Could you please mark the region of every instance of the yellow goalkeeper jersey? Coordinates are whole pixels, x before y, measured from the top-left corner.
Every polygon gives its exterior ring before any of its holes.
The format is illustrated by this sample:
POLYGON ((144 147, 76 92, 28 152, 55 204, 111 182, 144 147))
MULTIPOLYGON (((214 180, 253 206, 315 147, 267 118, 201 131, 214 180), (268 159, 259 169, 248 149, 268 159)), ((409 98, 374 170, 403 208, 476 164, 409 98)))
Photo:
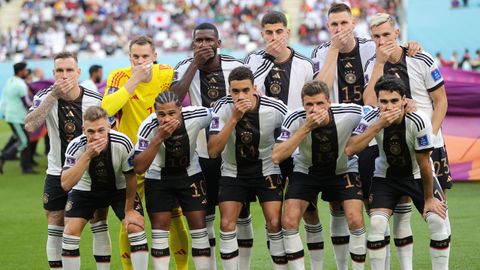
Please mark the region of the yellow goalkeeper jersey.
POLYGON ((102 106, 111 117, 118 113, 119 121, 118 131, 127 135, 132 141, 134 145, 137 141, 137 132, 140 125, 147 116, 154 112, 153 103, 158 94, 166 90, 169 90, 173 77, 174 70, 169 65, 157 64, 153 64, 152 81, 145 83, 139 83, 133 93, 129 94, 124 85, 131 76, 132 72, 131 67, 117 69, 111 72, 108 79, 104 97, 102 101, 102 106))

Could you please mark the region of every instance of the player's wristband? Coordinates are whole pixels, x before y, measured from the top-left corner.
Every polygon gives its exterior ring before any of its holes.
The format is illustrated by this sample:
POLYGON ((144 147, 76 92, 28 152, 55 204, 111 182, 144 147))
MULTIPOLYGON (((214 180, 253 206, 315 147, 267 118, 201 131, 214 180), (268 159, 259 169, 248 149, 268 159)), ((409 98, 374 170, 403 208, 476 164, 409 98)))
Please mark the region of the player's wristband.
POLYGON ((268 60, 272 62, 274 62, 276 58, 272 55, 267 53, 264 53, 264 54, 263 58, 268 60))

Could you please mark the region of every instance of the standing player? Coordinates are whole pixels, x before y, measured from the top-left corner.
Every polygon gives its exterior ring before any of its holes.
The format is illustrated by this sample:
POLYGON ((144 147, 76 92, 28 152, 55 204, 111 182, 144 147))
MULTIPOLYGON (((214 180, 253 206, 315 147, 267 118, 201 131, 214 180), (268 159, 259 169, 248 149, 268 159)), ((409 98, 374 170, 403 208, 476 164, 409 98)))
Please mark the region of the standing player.
MULTIPOLYGON (((202 23, 193 29, 193 38, 192 47, 194 57, 182 61, 175 67, 174 80, 172 84, 171 90, 177 94, 182 101, 188 93, 192 105, 197 106, 212 107, 215 102, 227 94, 228 84, 228 77, 231 71, 235 68, 244 64, 242 62, 227 55, 217 53, 221 45, 217 29, 214 25, 207 23, 202 23)), ((207 206, 206 221, 211 249, 211 257, 214 267, 216 267, 215 250, 216 243, 214 230, 215 210, 215 206, 218 205, 218 181, 220 177, 220 172, 221 158, 210 159, 208 155, 207 142, 208 127, 206 130, 199 133, 197 143, 197 152, 199 156, 200 165, 206 181, 208 202, 207 206)), ((238 225, 239 237, 239 245, 251 247, 253 231, 251 224, 251 218, 239 219, 238 225)), ((245 248, 245 250, 250 250, 250 248, 245 248)))
MULTIPOLYGON (((301 90, 304 84, 313 79, 314 72, 313 63, 309 59, 288 47, 289 30, 286 17, 283 13, 276 11, 272 11, 263 16, 261 22, 262 32, 262 36, 267 45, 265 49, 252 53, 246 57, 245 62, 254 72, 255 84, 258 90, 269 97, 273 97, 282 101, 292 111, 302 107, 301 90)), ((322 227, 316 209, 316 204, 312 204, 304 215, 306 236, 311 260, 312 269, 316 269, 315 266, 319 265, 323 251, 323 242, 322 227)), ((293 159, 289 158, 280 163, 283 181, 290 175, 293 169, 293 159)), ((275 133, 275 137, 280 136, 280 129, 275 133)))
MULTIPOLYGON (((396 28, 394 18, 382 12, 372 17, 370 24, 372 36, 377 46, 377 54, 374 62, 370 62, 366 67, 367 73, 372 75, 365 92, 374 92, 374 86, 379 77, 385 74, 391 74, 401 79, 407 88, 406 97, 415 100, 416 107, 430 118, 434 136, 432 157, 436 175, 441 185, 444 190, 451 188, 452 184, 448 163, 448 159, 441 129, 442 122, 445 117, 448 105, 443 79, 438 68, 430 54, 423 51, 412 57, 408 56, 405 48, 398 45, 396 40, 400 30, 396 28)), ((401 267, 403 269, 411 269, 413 257, 413 241, 410 223, 411 202, 403 204, 399 204, 395 209, 393 230, 401 267)), ((447 228, 450 234, 450 225, 447 217, 447 228)))
POLYGON ((231 72, 228 79, 230 87, 230 95, 221 99, 215 104, 214 111, 215 115, 210 126, 210 135, 208 145, 208 152, 211 157, 216 157, 221 153, 223 159, 219 190, 219 205, 221 217, 220 232, 220 251, 224 269, 239 269, 238 261, 238 246, 236 234, 236 222, 242 208, 243 203, 249 200, 251 194, 257 195, 264 213, 270 246, 270 252, 275 269, 286 269, 286 259, 280 222, 283 193, 281 185, 280 170, 278 166, 273 164, 271 158, 271 153, 274 142, 274 130, 280 127, 288 108, 281 102, 268 97, 256 95, 256 89, 252 72, 248 67, 238 67, 231 72))
POLYGON ((170 256, 168 242, 171 217, 170 211, 175 204, 179 203, 183 210, 188 222, 192 239, 192 255, 196 269, 209 270, 214 269, 210 257, 210 249, 205 221, 205 208, 207 203, 204 179, 200 167, 196 150, 196 143, 198 134, 209 125, 212 119, 210 110, 204 107, 188 107, 182 108, 178 98, 172 91, 167 91, 160 94, 155 100, 154 108, 156 112, 149 115, 139 128, 138 135, 138 141, 136 145, 135 171, 139 174, 145 173, 145 189, 147 210, 150 218, 152 230, 152 256, 155 270, 168 269, 170 256))
MULTIPOLYGON (((316 200, 318 193, 322 191, 322 199, 326 201, 339 201, 345 211, 350 231, 350 240, 349 247, 353 269, 364 269, 366 249, 366 237, 363 219, 363 199, 361 187, 361 183, 358 178, 357 157, 350 159, 344 154, 344 148, 352 132, 358 125, 362 117, 362 107, 354 104, 339 104, 331 105, 329 99, 329 89, 325 83, 317 81, 310 81, 303 87, 301 95, 304 105, 287 116, 282 125, 282 131, 273 150, 272 159, 274 163, 278 163, 294 154, 294 171, 290 179, 285 199, 285 206, 282 221, 285 249, 291 269, 305 269, 303 257, 303 247, 298 230, 300 219, 306 210, 310 202, 316 200), (298 153, 294 153, 298 147, 298 153)), ((323 262, 321 257, 317 265, 311 267, 321 269, 323 262)))
MULTIPOLYGON (((78 81, 80 73, 76 56, 67 52, 61 52, 54 57, 54 68, 53 73, 55 81, 54 85, 37 93, 34 98, 33 103, 25 120, 25 129, 30 132, 35 131, 46 119, 50 142, 50 150, 48 154, 48 164, 45 181, 43 200, 44 207, 48 223, 48 234, 46 248, 50 268, 62 268, 62 236, 64 228, 64 210, 67 199, 67 192, 62 189, 60 176, 65 157, 65 151, 69 142, 76 137, 82 134, 82 115, 88 107, 100 105, 101 101, 101 96, 94 92, 79 86, 78 81)), ((105 222, 106 211, 92 219, 91 229, 94 237, 93 254, 109 260, 111 251, 107 226, 105 222)))
POLYGON ((432 166, 430 158, 430 152, 434 147, 430 119, 422 112, 405 113, 407 87, 395 75, 386 75, 378 80, 374 88, 375 92, 378 97, 378 108, 370 112, 364 117, 354 133, 358 135, 352 137, 347 144, 345 151, 347 155, 351 156, 363 150, 374 137, 378 143, 380 155, 376 162, 375 171, 370 194, 370 230, 368 236, 367 246, 372 269, 385 269, 385 249, 384 234, 388 224, 388 220, 401 196, 407 196, 411 197, 418 211, 423 214, 431 234, 430 251, 432 262, 432 269, 448 269, 449 245, 450 240, 446 222, 447 212, 442 190, 437 180, 432 174, 432 166))
MULTIPOLYGON (((63 234, 62 257, 63 269, 80 269, 80 254, 79 247, 81 234, 85 225, 93 216, 95 210, 111 206, 118 218, 124 222, 128 232, 132 253, 132 261, 135 269, 147 270, 148 266, 148 250, 143 218, 141 214, 134 210, 134 205, 136 190, 136 179, 133 169, 133 162, 134 154, 133 145, 127 136, 119 132, 110 129, 107 114, 100 106, 91 106, 85 112, 83 126, 84 133, 70 142, 65 153, 65 162, 61 177, 61 183, 64 190, 71 190, 68 194, 68 199, 65 209, 65 228, 63 234)), ((110 263, 104 262, 101 269, 109 269, 110 263)))
MULTIPOLYGON (((153 40, 145 36, 140 36, 131 41, 129 49, 131 66, 115 70, 110 73, 108 80, 104 98, 103 97, 102 106, 107 112, 111 116, 118 114, 120 119, 118 130, 128 136, 134 144, 138 141, 136 135, 139 127, 143 120, 154 111, 153 105, 155 98, 159 93, 169 89, 173 76, 173 71, 171 67, 167 65, 154 64, 157 57, 153 40)), ((181 210, 177 208, 172 211, 172 239, 171 246, 174 253, 177 269, 184 270, 188 269, 188 238, 184 223, 181 218, 181 210)), ((132 269, 129 254, 129 249, 128 238, 125 230, 122 226, 120 233, 120 245, 121 259, 124 270, 132 269)), ((137 177, 139 194, 143 198, 143 176, 139 175, 137 177)))

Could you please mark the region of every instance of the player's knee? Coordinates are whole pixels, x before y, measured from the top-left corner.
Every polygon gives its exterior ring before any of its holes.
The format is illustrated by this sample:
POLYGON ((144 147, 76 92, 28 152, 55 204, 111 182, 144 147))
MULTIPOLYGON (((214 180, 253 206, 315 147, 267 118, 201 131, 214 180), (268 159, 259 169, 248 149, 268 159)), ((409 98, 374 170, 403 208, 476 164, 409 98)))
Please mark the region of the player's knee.
POLYGON ((383 213, 377 213, 373 212, 371 215, 370 220, 370 235, 379 235, 383 238, 387 227, 388 225, 388 217, 383 213))
POLYGON ((127 230, 128 234, 136 233, 144 231, 144 228, 141 227, 135 224, 128 224, 127 230))
POLYGON ((306 211, 303 216, 305 223, 310 224, 318 224, 320 221, 317 210, 313 210, 315 211, 306 211))
POLYGON ((284 214, 282 218, 282 224, 281 224, 284 230, 298 230, 298 218, 296 218, 292 216, 285 213, 284 214))
POLYGON ((364 227, 364 222, 363 217, 361 212, 359 213, 350 213, 346 216, 348 224, 349 229, 359 229, 364 227))
POLYGON ((224 217, 221 217, 220 228, 221 226, 221 231, 226 232, 230 232, 235 230, 236 228, 236 220, 224 217))
POLYGON ((269 232, 278 232, 281 228, 281 220, 280 216, 271 216, 266 219, 266 223, 267 229, 269 232))
POLYGON ((64 226, 64 211, 62 210, 58 211, 46 211, 47 221, 49 225, 64 226))
POLYGON ((430 234, 443 234, 446 236, 448 235, 447 232, 445 221, 446 220, 442 219, 439 215, 433 213, 429 213, 426 219, 427 224, 430 232, 432 233, 430 234))

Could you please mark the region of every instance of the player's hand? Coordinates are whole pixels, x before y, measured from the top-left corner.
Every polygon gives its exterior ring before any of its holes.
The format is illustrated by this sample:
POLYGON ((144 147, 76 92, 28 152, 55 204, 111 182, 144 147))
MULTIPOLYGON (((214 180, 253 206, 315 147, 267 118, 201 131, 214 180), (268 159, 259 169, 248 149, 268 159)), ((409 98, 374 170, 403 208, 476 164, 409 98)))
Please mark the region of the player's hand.
POLYGON ((245 113, 253 109, 253 105, 251 101, 248 99, 241 99, 234 102, 234 105, 232 117, 233 117, 238 121, 243 117, 245 113))
POLYGON ((405 108, 405 112, 410 113, 408 112, 413 112, 417 111, 417 109, 416 102, 412 99, 406 98, 407 104, 406 102, 405 108))
POLYGON ((202 46, 200 47, 195 47, 194 50, 194 58, 193 60, 196 65, 200 67, 203 66, 211 59, 215 56, 215 52, 213 48, 209 46, 202 46))
POLYGON ((376 49, 376 61, 380 63, 385 64, 388 60, 397 47, 397 43, 396 45, 395 41, 389 41, 384 44, 383 44, 376 49))
POLYGON ((328 111, 323 109, 316 112, 314 112, 308 115, 306 119, 305 125, 308 130, 311 131, 316 128, 324 126, 329 123, 328 122, 329 117, 328 116, 328 111))
POLYGON ((425 200, 423 215, 425 219, 428 212, 432 212, 438 214, 442 219, 446 219, 447 211, 447 205, 443 202, 434 197, 430 199, 425 200))
POLYGON ((283 49, 287 46, 287 42, 285 37, 281 37, 281 38, 276 39, 271 42, 267 44, 265 51, 267 53, 271 55, 276 58, 280 57, 280 55, 283 49))
POLYGON ((106 138, 102 138, 91 142, 87 142, 86 153, 92 158, 97 156, 105 149, 108 142, 108 139, 106 138))
POLYGON ((334 48, 338 50, 341 50, 347 46, 349 39, 350 39, 353 32, 351 29, 348 29, 346 28, 341 31, 333 35, 331 40, 331 44, 332 48, 334 48))
POLYGON ((395 122, 400 116, 401 114, 401 110, 399 109, 396 109, 392 110, 382 110, 380 113, 379 123, 382 128, 385 128, 389 126, 395 122))
POLYGON ((144 218, 138 212, 134 210, 130 210, 125 213, 125 217, 122 223, 127 231, 129 226, 137 226, 141 228, 142 229, 144 229, 144 218))
POLYGON ((168 122, 165 122, 161 123, 157 134, 156 135, 157 139, 163 141, 169 138, 170 138, 173 133, 180 125, 180 121, 175 119, 168 122))
POLYGON ((153 62, 149 60, 150 61, 145 61, 145 62, 132 68, 132 74, 131 79, 135 80, 137 83, 150 81, 152 77, 153 63, 153 62))
POLYGON ((422 51, 422 47, 421 47, 420 43, 419 43, 415 41, 409 41, 405 46, 408 50, 408 56, 412 57, 421 51, 422 51))
POLYGON ((52 94, 58 99, 58 98, 62 98, 66 97, 67 93, 75 86, 75 83, 78 83, 72 78, 67 78, 63 79, 63 78, 54 82, 52 94))

